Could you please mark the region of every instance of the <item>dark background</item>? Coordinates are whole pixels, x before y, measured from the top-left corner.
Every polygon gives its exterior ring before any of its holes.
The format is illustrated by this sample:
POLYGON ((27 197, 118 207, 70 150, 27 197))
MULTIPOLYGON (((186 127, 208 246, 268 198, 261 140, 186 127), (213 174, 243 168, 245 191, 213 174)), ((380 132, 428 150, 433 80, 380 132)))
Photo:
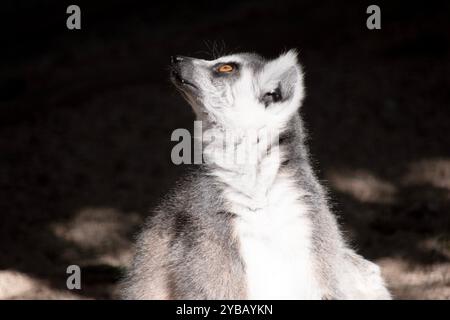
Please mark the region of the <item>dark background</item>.
POLYGON ((217 54, 252 50, 272 58, 288 48, 298 48, 304 69, 307 95, 301 111, 309 131, 309 144, 317 173, 328 188, 333 206, 351 242, 360 253, 380 264, 395 298, 450 299, 450 60, 450 4, 444 1, 402 2, 374 2, 381 7, 382 30, 368 30, 366 9, 370 1, 224 1, 213 6, 210 1, 190 3, 139 1, 1 1, 0 10, 0 298, 117 298, 116 281, 132 256, 132 239, 150 209, 168 190, 185 168, 172 165, 170 134, 175 128, 192 128, 193 114, 168 81, 167 67, 170 54, 180 54, 206 58, 217 54), (82 267, 82 291, 66 290, 66 266, 76 264, 82 267), (77 3, 81 8, 82 30, 66 29, 66 7, 77 3))

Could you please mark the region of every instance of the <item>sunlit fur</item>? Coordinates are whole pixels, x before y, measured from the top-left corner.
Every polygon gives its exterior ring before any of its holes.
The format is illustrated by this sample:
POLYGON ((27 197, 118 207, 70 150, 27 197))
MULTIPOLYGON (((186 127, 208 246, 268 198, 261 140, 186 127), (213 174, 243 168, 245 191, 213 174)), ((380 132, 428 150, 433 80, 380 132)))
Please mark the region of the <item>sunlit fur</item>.
POLYGON ((334 216, 329 209, 325 192, 311 169, 302 122, 298 112, 304 96, 303 74, 295 51, 291 50, 270 61, 253 54, 238 54, 222 57, 216 60, 186 59, 174 67, 179 77, 191 83, 194 87, 175 82, 185 98, 192 106, 199 120, 203 121, 205 142, 203 152, 205 163, 185 178, 156 210, 141 234, 134 263, 124 284, 124 297, 138 299, 390 299, 390 294, 385 287, 378 267, 355 253, 343 240, 334 216), (214 77, 213 67, 219 64, 232 62, 240 67, 234 74, 214 77), (235 161, 232 153, 248 149, 257 150, 256 161, 235 161), (280 100, 264 99, 273 90, 280 90, 280 100), (232 148, 224 148, 232 136, 232 148))

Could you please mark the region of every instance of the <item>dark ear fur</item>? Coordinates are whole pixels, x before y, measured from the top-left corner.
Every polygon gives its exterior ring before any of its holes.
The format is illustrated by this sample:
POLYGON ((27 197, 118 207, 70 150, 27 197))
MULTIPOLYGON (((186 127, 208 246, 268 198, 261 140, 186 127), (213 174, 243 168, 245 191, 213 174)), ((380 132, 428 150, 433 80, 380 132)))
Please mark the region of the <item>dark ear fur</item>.
POLYGON ((279 87, 281 91, 282 99, 282 101, 291 99, 293 97, 298 79, 300 75, 297 70, 296 66, 290 68, 285 72, 281 75, 281 78, 279 83, 279 87))
POLYGON ((267 106, 273 103, 289 101, 294 98, 298 90, 302 90, 302 77, 300 65, 298 64, 297 57, 297 53, 293 50, 290 51, 271 61, 264 67, 261 78, 261 83, 263 89, 261 99, 265 104, 267 106))

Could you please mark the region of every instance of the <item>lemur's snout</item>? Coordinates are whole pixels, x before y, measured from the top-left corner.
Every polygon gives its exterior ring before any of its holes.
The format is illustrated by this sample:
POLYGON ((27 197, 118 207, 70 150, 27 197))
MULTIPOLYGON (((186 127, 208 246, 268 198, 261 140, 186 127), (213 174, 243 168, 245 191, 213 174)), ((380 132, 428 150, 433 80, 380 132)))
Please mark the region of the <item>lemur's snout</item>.
POLYGON ((170 57, 171 61, 171 64, 174 65, 184 60, 185 59, 181 56, 172 56, 170 57))
POLYGON ((181 67, 185 65, 189 65, 194 59, 189 57, 177 55, 170 57, 171 65, 173 67, 181 67))
POLYGON ((171 78, 175 85, 181 89, 185 89, 185 87, 189 87, 191 89, 197 89, 197 86, 193 83, 192 78, 193 68, 191 62, 192 58, 181 56, 175 55, 170 57, 171 65, 171 78))

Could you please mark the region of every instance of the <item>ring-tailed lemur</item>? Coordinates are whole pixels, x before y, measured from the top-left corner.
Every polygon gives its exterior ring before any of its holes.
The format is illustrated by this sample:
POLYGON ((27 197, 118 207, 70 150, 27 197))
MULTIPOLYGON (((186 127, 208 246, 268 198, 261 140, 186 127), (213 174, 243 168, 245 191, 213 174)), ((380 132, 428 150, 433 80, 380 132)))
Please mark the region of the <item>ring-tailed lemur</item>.
POLYGON ((204 135, 215 136, 203 149, 205 162, 180 182, 147 222, 138 240, 136 257, 123 284, 123 296, 129 299, 391 299, 377 266, 358 255, 343 240, 334 216, 330 211, 324 190, 313 173, 304 141, 304 130, 298 111, 304 96, 302 71, 295 51, 291 50, 273 60, 266 60, 258 55, 248 53, 225 56, 215 60, 204 60, 178 56, 171 58, 171 74, 174 84, 193 108, 204 129, 204 135), (234 150, 249 144, 246 132, 256 132, 256 139, 250 141, 250 145, 259 146, 256 161, 224 161, 230 149, 223 147, 226 135, 234 136, 234 150), (263 138, 260 132, 277 132, 272 138, 263 138))

